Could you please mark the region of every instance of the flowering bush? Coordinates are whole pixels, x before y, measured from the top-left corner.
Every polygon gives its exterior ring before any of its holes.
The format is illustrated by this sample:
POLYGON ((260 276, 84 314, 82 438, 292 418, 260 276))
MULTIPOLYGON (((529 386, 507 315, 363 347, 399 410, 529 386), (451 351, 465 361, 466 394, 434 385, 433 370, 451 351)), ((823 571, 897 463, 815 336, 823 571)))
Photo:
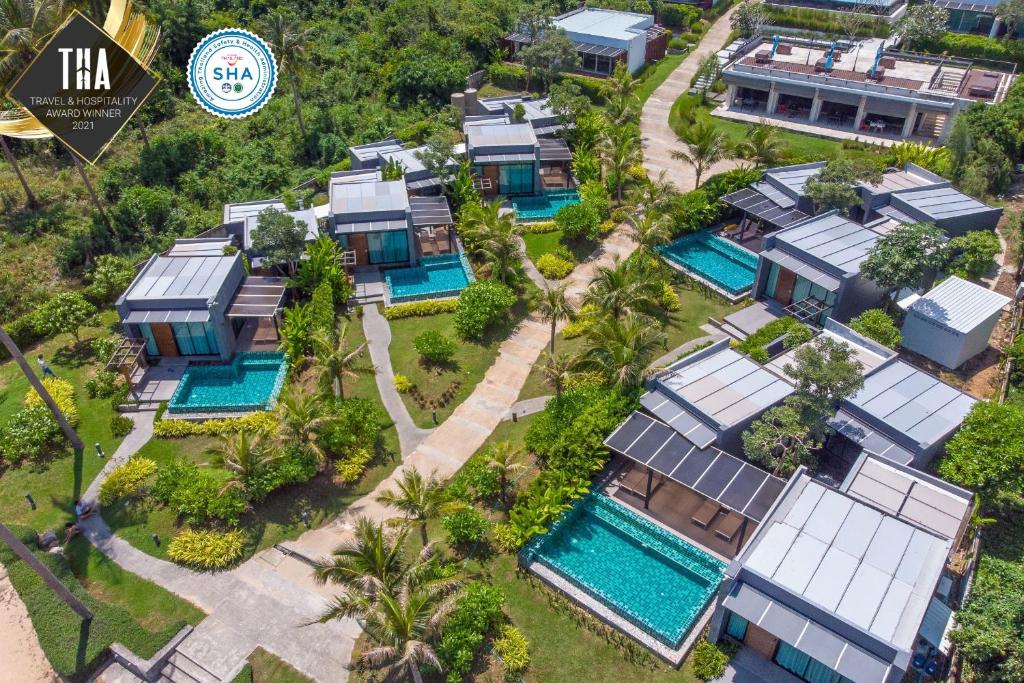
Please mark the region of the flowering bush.
MULTIPOLYGON (((79 412, 75 401, 74 388, 72 384, 66 380, 54 377, 44 377, 40 382, 53 399, 65 417, 73 425, 77 425, 79 418, 79 412)), ((29 408, 41 406, 45 407, 45 403, 33 387, 24 398, 24 405, 29 408)))
POLYGON ((148 478, 157 472, 157 463, 149 458, 134 457, 113 470, 101 485, 99 495, 100 504, 106 506, 123 497, 137 495, 148 478))
POLYGON ((245 538, 241 531, 220 532, 205 530, 185 530, 175 537, 168 546, 168 556, 172 561, 202 569, 219 569, 227 567, 237 561, 243 553, 245 538))

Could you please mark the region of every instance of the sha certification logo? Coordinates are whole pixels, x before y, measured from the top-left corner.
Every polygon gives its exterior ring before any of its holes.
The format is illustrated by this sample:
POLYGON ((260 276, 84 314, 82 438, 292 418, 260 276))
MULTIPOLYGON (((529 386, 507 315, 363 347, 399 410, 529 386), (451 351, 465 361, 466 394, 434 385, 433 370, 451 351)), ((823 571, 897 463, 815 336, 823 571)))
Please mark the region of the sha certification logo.
POLYGON ((234 119, 246 117, 255 113, 267 103, 275 90, 277 79, 277 63, 269 46, 258 35, 239 29, 222 29, 208 35, 193 50, 188 63, 188 83, 193 96, 206 111, 217 116, 234 119))

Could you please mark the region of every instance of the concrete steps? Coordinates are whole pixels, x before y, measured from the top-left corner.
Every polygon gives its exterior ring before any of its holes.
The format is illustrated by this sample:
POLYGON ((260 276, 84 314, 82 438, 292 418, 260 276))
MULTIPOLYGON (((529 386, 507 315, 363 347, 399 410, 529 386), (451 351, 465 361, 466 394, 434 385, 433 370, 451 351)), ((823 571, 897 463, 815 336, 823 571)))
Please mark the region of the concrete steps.
POLYGON ((176 651, 168 660, 161 673, 160 681, 169 681, 173 683, 221 683, 222 680, 179 651, 176 651))

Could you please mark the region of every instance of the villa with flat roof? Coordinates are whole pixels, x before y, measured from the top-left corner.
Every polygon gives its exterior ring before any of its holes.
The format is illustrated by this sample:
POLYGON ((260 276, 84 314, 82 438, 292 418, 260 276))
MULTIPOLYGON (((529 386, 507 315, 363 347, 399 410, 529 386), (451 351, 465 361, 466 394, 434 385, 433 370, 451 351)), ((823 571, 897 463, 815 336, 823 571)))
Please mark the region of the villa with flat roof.
MULTIPOLYGON (((392 162, 399 164, 402 169, 407 189, 411 195, 434 196, 441 194, 441 179, 431 173, 422 162, 421 156, 427 146, 407 147, 395 138, 388 138, 384 140, 350 147, 349 156, 352 170, 378 170, 392 162)), ((464 152, 463 145, 457 145, 454 151, 456 155, 447 166, 452 173, 457 169, 458 159, 464 152)))
POLYGON ((466 139, 466 154, 476 179, 478 189, 485 196, 497 195, 510 196, 540 196, 546 189, 572 187, 571 161, 572 156, 567 143, 559 138, 538 138, 531 123, 511 123, 507 115, 489 115, 467 116, 464 123, 464 132, 466 139))
POLYGON ((826 43, 788 37, 754 38, 735 53, 722 72, 728 90, 725 102, 714 115, 745 120, 759 117, 808 126, 825 137, 889 140, 913 139, 946 141, 957 113, 974 102, 1001 103, 1015 75, 1010 71, 976 67, 970 60, 904 53, 888 48, 878 39, 854 43, 826 43))
POLYGON ((253 233, 258 226, 259 214, 268 209, 273 209, 302 222, 306 227, 306 242, 314 241, 320 235, 319 220, 313 208, 289 211, 280 199, 271 199, 224 205, 222 230, 229 237, 234 238, 235 245, 242 249, 248 256, 253 267, 264 265, 272 266, 277 264, 263 264, 263 255, 253 250, 253 233))
MULTIPOLYGON (((653 15, 605 9, 582 7, 552 18, 552 28, 563 30, 575 44, 580 58, 580 72, 590 75, 609 76, 619 62, 625 64, 631 73, 635 73, 646 64, 662 58, 666 54, 668 33, 656 23, 653 15)), ((506 37, 512 60, 516 59, 520 50, 533 42, 534 36, 518 30, 506 37)))
POLYGON ((914 668, 938 677, 945 669, 953 611, 967 581, 949 563, 958 549, 971 512, 973 494, 924 473, 865 453, 861 455, 838 489, 819 482, 800 467, 742 551, 728 567, 711 624, 710 642, 727 637, 803 680, 842 683, 896 683, 914 668))

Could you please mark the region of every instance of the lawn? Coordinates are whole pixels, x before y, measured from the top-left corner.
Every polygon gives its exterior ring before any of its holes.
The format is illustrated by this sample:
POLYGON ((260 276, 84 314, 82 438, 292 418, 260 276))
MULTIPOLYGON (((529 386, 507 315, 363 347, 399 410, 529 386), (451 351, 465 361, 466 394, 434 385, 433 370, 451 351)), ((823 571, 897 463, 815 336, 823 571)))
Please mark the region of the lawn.
POLYGON ((641 76, 643 81, 637 89, 637 95, 643 104, 653 93, 683 61, 686 57, 686 54, 668 54, 654 65, 652 68, 641 76))
POLYGON ((261 648, 256 648, 248 659, 248 663, 238 675, 233 679, 232 683, 310 683, 311 679, 289 665, 281 659, 261 648))
POLYGON ((561 245, 567 247, 577 262, 584 260, 599 246, 599 242, 585 239, 569 240, 563 239, 563 233, 560 229, 545 233, 527 233, 523 235, 527 255, 534 263, 543 255, 552 252, 561 245))
MULTIPOLYGON (((77 432, 86 445, 84 453, 76 454, 69 448, 65 453, 40 464, 26 463, 0 473, 0 519, 11 524, 20 524, 39 530, 50 528, 59 529, 72 518, 74 502, 99 472, 106 461, 96 456, 94 444, 99 443, 107 455, 113 454, 122 439, 111 436, 109 423, 114 411, 109 399, 88 399, 84 390, 84 382, 95 373, 98 360, 92 357, 88 341, 94 338, 108 335, 117 317, 113 310, 102 313, 100 327, 83 328, 78 352, 72 350, 72 338, 66 334, 22 351, 35 370, 35 356, 41 352, 58 377, 69 380, 75 387, 80 416, 77 432), (36 502, 36 509, 32 510, 24 497, 27 491, 36 502)), ((13 360, 0 365, 0 423, 4 423, 22 407, 23 400, 29 389, 28 381, 13 360)))

